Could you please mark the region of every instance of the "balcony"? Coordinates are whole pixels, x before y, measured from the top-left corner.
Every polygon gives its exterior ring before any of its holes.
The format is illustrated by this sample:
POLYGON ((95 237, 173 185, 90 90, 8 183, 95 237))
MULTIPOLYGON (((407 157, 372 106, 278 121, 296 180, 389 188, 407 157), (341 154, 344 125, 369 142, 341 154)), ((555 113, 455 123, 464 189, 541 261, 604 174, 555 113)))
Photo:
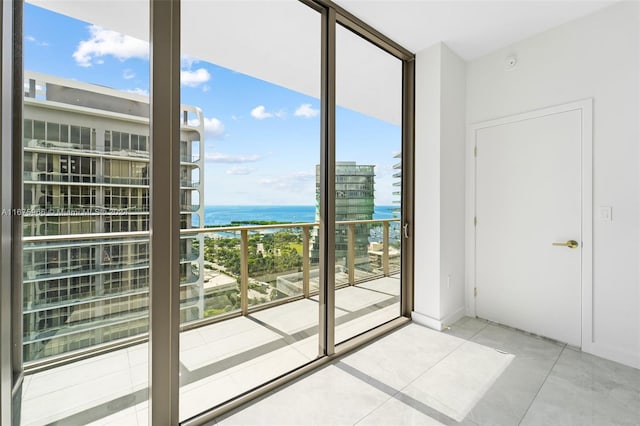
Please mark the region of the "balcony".
POLYGON ((199 211, 200 205, 182 204, 180 206, 180 212, 183 213, 190 213, 199 211))
MULTIPOLYGON (((180 418, 186 419, 318 358, 319 297, 318 268, 314 262, 316 223, 305 223, 181 230, 182 238, 201 236, 206 254, 203 294, 207 317, 196 321, 183 322, 180 337, 181 389, 180 418), (283 258, 293 253, 284 246, 300 251, 300 267, 292 271, 283 259, 276 261, 278 272, 261 268, 254 263, 255 259, 283 258), (227 309, 219 309, 215 303, 216 297, 233 292, 238 303, 227 309), (218 248, 234 252, 240 262, 222 261, 222 252, 212 257, 212 251, 218 248), (269 245, 274 240, 283 241, 282 245, 269 245)), ((117 418, 116 424, 136 424, 136 416, 146 416, 147 396, 148 343, 144 334, 134 338, 124 339, 66 354, 78 360, 74 361, 53 357, 26 364, 27 373, 23 388, 22 425, 40 425, 58 422, 73 424, 99 424, 117 418)), ((341 342, 398 317, 400 313, 399 253, 392 248, 393 230, 398 219, 341 222, 340 226, 347 229, 348 250, 335 266, 336 282, 335 341, 341 342), (372 239, 380 239, 366 248, 366 256, 359 256, 357 246, 357 226, 366 226, 372 239)))
POLYGON ((200 182, 199 181, 185 180, 181 180, 180 183, 180 188, 197 188, 200 186, 200 182))
POLYGON ((200 161, 200 156, 196 154, 193 154, 181 153, 180 158, 180 162, 185 164, 182 165, 188 165, 192 164, 197 163, 200 161))
POLYGON ((75 151, 83 153, 96 153, 101 152, 96 149, 95 143, 91 144, 85 143, 76 143, 68 141, 56 141, 41 139, 24 138, 23 141, 24 147, 28 149, 38 149, 42 150, 47 149, 52 149, 58 151, 75 151))
MULTIPOLYGON (((46 182, 47 183, 71 183, 94 184, 103 184, 113 186, 124 186, 149 187, 149 177, 131 177, 97 176, 93 174, 67 173, 40 171, 23 172, 23 177, 24 183, 29 183, 34 184, 46 182)), ((197 187, 199 182, 184 182, 183 186, 190 186, 197 187)))

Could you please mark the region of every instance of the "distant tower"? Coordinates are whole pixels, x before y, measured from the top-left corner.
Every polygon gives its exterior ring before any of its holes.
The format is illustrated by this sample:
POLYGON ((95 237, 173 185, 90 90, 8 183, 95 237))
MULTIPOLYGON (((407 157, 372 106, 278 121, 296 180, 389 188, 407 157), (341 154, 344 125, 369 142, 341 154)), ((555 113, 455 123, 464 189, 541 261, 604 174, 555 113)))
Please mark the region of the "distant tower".
MULTIPOLYGON (((366 220, 373 220, 374 206, 374 165, 359 165, 354 162, 336 162, 335 181, 336 181, 335 218, 337 222, 343 221, 366 220)), ((365 265, 369 263, 368 254, 370 224, 356 224, 354 244, 355 260, 356 265, 365 265)), ((337 224, 336 231, 335 256, 337 265, 347 266, 348 240, 347 226, 337 224)), ((315 221, 319 222, 320 178, 320 167, 316 165, 316 210, 315 221)), ((314 234, 311 252, 312 262, 317 262, 319 258, 319 239, 314 234)))

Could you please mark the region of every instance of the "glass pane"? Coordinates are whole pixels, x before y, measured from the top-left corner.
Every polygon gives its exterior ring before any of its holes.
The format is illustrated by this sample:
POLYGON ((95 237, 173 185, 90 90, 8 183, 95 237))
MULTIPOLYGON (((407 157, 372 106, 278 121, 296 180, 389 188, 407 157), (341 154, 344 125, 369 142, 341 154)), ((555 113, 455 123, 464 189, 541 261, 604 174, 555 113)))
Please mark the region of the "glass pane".
POLYGON ((319 163, 320 144, 320 14, 296 0, 247 2, 182 0, 182 119, 185 126, 181 140, 180 198, 183 234, 181 311, 184 328, 180 341, 181 384, 180 393, 180 420, 187 419, 313 360, 318 356, 317 261, 313 262, 310 247, 317 230, 315 224, 315 165, 319 163))
POLYGON ((149 61, 148 28, 149 5, 146 0, 122 3, 116 9, 106 2, 38 2, 42 7, 26 3, 24 10, 24 97, 23 232, 23 348, 25 373, 20 416, 22 424, 135 424, 146 417, 148 393, 148 350, 145 341, 148 333, 149 241, 143 231, 147 231, 149 221, 147 172, 149 159, 148 147, 138 151, 110 149, 109 135, 120 132, 145 138, 149 136, 149 61), (113 232, 130 233, 124 236, 112 237, 113 232))
POLYGON ((401 150, 402 66, 401 61, 339 25, 336 32, 336 164, 335 201, 336 239, 335 244, 336 320, 335 341, 339 343, 400 316, 400 216, 401 150))

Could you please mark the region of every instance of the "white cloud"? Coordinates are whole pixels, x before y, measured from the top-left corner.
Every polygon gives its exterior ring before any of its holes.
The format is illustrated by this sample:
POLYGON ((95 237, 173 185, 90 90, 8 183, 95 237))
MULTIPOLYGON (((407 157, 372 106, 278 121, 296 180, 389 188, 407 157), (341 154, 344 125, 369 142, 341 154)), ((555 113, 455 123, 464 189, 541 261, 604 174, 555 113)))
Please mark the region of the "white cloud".
POLYGON ((204 68, 199 68, 195 70, 187 69, 181 70, 180 74, 181 80, 181 84, 188 87, 197 87, 211 79, 211 74, 204 68))
POLYGON ((44 47, 49 46, 49 43, 45 41, 41 41, 32 36, 29 35, 24 37, 25 40, 35 44, 38 46, 40 46, 44 47))
POLYGON ((109 55, 113 56, 121 61, 131 58, 136 58, 147 59, 149 56, 149 43, 115 31, 107 30, 95 25, 91 25, 88 27, 90 34, 90 38, 79 43, 73 55, 73 57, 78 65, 85 67, 89 67, 96 63, 102 63, 100 58, 109 55))
POLYGON ((261 185, 282 190, 286 190, 297 191, 310 182, 315 183, 315 174, 307 172, 298 172, 279 176, 274 176, 261 179, 257 182, 261 185))
POLYGON ((181 55, 181 68, 186 69, 190 69, 194 66, 192 65, 199 63, 199 60, 190 56, 186 55, 181 55))
POLYGON ((216 163, 241 163, 254 162, 259 160, 263 157, 257 154, 245 155, 232 155, 228 154, 211 152, 207 152, 205 155, 205 160, 216 163))
POLYGON ((134 71, 130 69, 126 68, 128 69, 123 70, 122 77, 127 80, 129 80, 135 78, 136 75, 134 71))
POLYGON ((204 126, 206 134, 215 138, 218 138, 224 135, 225 128, 223 123, 218 119, 214 117, 210 118, 204 117, 204 126))
POLYGON ((251 173, 255 170, 254 168, 242 167, 234 167, 232 168, 227 170, 226 173, 230 175, 247 175, 251 173))
POLYGON ((295 112, 294 115, 298 117, 308 118, 312 118, 318 116, 320 111, 317 109, 313 109, 311 104, 306 103, 308 104, 303 104, 298 107, 295 112))
MULTIPOLYGON (((218 119, 214 117, 208 118, 204 116, 204 125, 205 135, 215 139, 219 138, 224 135, 225 127, 223 123, 218 119)), ((188 120, 188 124, 192 126, 199 126, 199 119, 191 119, 193 120, 188 120)))
POLYGON ((276 118, 285 119, 287 115, 286 110, 282 109, 274 112, 270 112, 266 110, 265 106, 260 105, 251 110, 251 116, 259 120, 276 117, 276 118))
POLYGON ((264 119, 273 117, 273 113, 266 112, 264 105, 260 105, 251 110, 251 116, 257 119, 262 120, 264 119))
POLYGON ((203 84, 202 91, 206 92, 210 90, 210 85, 203 85, 211 79, 211 75, 208 70, 202 67, 195 69, 192 68, 201 61, 187 55, 181 55, 181 84, 188 87, 198 87, 203 84))
POLYGON ((137 88, 133 88, 135 89, 125 89, 126 92, 149 97, 149 93, 147 89, 137 88))

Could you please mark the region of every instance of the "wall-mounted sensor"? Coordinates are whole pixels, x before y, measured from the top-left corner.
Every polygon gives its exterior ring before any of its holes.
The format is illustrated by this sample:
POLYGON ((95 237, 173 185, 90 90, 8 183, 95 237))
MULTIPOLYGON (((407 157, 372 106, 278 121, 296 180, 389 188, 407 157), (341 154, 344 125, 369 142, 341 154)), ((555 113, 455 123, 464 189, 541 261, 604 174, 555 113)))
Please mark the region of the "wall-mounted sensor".
POLYGON ((509 71, 515 68, 517 64, 517 57, 515 56, 510 56, 506 58, 505 63, 505 70, 509 71))

